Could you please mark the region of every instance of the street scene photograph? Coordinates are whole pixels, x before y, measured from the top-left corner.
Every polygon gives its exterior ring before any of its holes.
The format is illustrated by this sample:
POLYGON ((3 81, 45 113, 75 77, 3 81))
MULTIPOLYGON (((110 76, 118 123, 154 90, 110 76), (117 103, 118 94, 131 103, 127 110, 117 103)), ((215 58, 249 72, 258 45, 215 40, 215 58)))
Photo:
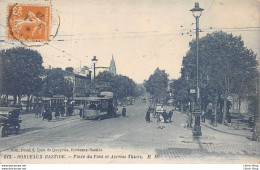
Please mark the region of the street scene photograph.
POLYGON ((259 109, 260 71, 259 65, 260 53, 260 0, 122 0, 55 0, 0 0, 0 161, 2 169, 15 168, 26 170, 25 164, 241 164, 243 170, 258 170, 260 165, 260 113, 259 109))

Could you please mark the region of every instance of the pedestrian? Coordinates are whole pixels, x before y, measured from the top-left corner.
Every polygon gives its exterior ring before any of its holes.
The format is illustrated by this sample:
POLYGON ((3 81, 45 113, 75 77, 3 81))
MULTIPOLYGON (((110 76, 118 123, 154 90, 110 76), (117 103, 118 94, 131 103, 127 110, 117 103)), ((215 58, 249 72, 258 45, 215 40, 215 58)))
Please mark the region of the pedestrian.
POLYGON ((190 112, 188 112, 187 126, 188 128, 192 128, 192 113, 190 112))
POLYGON ((148 109, 148 110, 145 117, 146 123, 150 123, 150 109, 148 109))
POLYGON ((71 104, 68 106, 67 112, 68 114, 66 115, 71 116, 73 112, 73 108, 71 104))
POLYGON ((49 121, 53 120, 52 119, 52 113, 50 108, 47 108, 44 114, 43 119, 43 120, 46 119, 49 121))
POLYGON ((164 108, 162 115, 163 119, 163 123, 167 123, 167 113, 165 109, 164 108))
POLYGON ((205 123, 205 118, 206 114, 205 116, 205 111, 202 111, 202 117, 201 115, 202 121, 203 122, 205 123))
POLYGON ((45 112, 45 108, 43 104, 41 107, 41 109, 40 113, 42 117, 43 117, 43 116, 45 112))
POLYGON ((126 114, 126 110, 125 106, 123 106, 122 110, 122 114, 125 118, 126 114))
POLYGON ((83 111, 80 107, 79 112, 80 117, 82 117, 83 113, 83 111))
POLYGON ((63 117, 65 112, 65 109, 63 104, 62 103, 59 107, 60 112, 60 116, 63 117))
POLYGON ((39 106, 35 106, 34 109, 35 107, 34 111, 35 109, 35 115, 36 119, 38 116, 39 118, 40 110, 39 106))
POLYGON ((164 117, 163 119, 162 113, 158 113, 157 115, 157 119, 158 129, 162 129, 165 127, 160 124, 164 122, 164 117))
POLYGON ((232 118, 230 112, 228 110, 227 115, 227 119, 228 127, 231 127, 231 120, 232 118))
POLYGON ((173 122, 171 121, 173 114, 173 108, 170 112, 169 110, 169 122, 173 122))
POLYGON ((59 114, 60 110, 58 106, 56 106, 55 111, 55 115, 54 113, 55 119, 59 119, 60 113, 59 114))
POLYGON ((160 113, 158 113, 157 116, 157 121, 158 129, 162 129, 161 122, 160 113))

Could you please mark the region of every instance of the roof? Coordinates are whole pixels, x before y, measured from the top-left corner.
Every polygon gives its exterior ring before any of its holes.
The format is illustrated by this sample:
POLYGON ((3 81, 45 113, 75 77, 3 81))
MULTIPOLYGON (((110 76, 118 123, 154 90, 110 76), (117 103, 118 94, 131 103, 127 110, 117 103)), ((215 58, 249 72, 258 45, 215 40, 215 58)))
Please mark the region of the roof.
POLYGON ((0 113, 1 115, 5 114, 9 114, 7 113, 14 110, 19 110, 19 108, 11 107, 0 107, 0 113))
POLYGON ((12 107, 0 107, 0 111, 10 111, 15 110, 20 108, 12 107))

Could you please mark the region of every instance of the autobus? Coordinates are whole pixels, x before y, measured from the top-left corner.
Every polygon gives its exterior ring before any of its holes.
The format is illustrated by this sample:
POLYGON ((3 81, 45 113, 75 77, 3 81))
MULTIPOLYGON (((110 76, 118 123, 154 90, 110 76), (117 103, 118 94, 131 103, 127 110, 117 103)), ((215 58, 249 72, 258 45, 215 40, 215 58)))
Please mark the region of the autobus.
POLYGON ((96 97, 74 97, 74 109, 78 109, 79 111, 80 116, 85 119, 102 119, 106 117, 113 117, 117 115, 117 108, 116 103, 113 97, 109 96, 98 96, 96 97))

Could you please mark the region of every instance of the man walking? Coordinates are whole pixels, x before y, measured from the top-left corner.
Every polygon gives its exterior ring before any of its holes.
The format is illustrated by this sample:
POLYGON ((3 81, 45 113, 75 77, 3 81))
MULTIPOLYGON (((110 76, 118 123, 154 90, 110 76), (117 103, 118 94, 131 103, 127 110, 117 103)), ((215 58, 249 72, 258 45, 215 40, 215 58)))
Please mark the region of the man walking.
POLYGON ((173 108, 170 112, 169 110, 169 122, 173 122, 171 121, 173 114, 173 108))
POLYGON ((145 117, 146 123, 150 123, 150 109, 148 109, 148 110, 145 117))

